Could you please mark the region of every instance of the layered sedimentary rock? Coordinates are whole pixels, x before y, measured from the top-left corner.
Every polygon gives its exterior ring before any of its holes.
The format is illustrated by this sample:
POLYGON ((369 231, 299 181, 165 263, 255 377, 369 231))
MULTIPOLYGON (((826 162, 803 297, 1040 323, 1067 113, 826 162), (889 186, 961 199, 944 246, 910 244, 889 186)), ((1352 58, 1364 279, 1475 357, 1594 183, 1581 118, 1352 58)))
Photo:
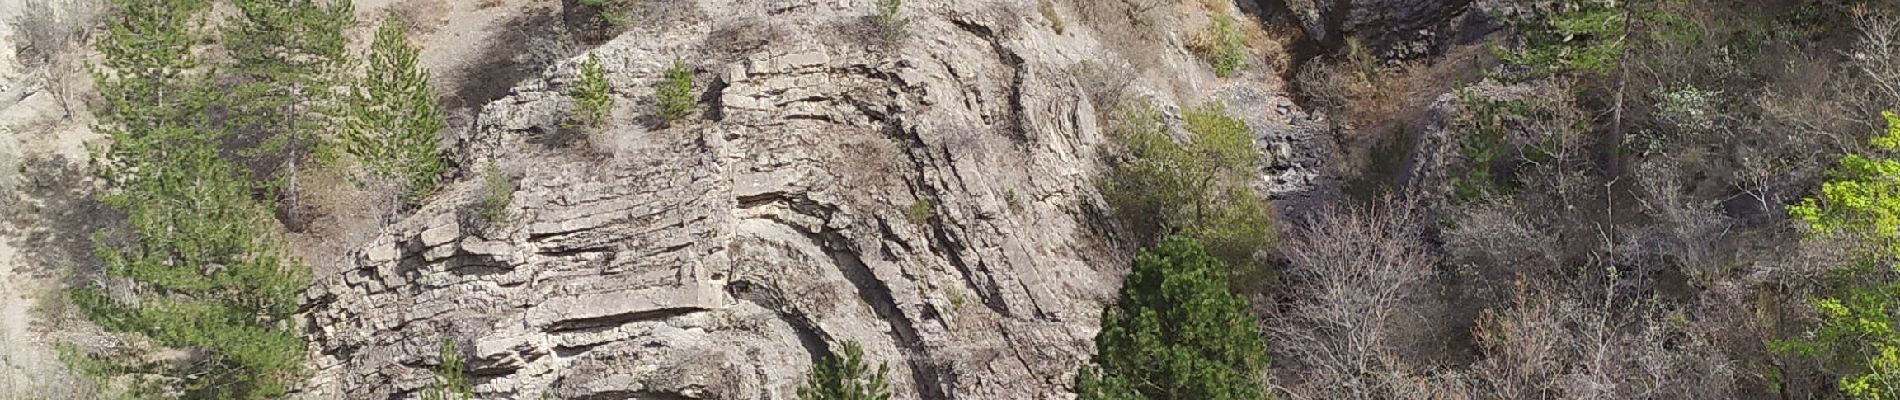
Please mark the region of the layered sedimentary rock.
MULTIPOLYGON (((1100 312, 1113 298, 1130 248, 1118 239, 1095 189, 1107 140, 1097 108, 1070 70, 1083 62, 1122 63, 1080 28, 1061 35, 1034 20, 1036 1, 906 1, 902 37, 884 36, 867 2, 726 0, 696 2, 693 20, 634 29, 588 51, 601 58, 618 102, 609 125, 598 131, 568 125, 569 89, 583 55, 559 64, 480 110, 472 126, 456 129, 453 151, 466 174, 350 257, 351 261, 311 290, 308 314, 314 373, 304 394, 312 398, 404 398, 429 385, 440 341, 454 341, 467 356, 479 397, 591 399, 654 398, 791 399, 813 361, 845 342, 860 343, 871 361, 888 363, 897 398, 944 399, 1065 398, 1075 370, 1090 354, 1100 312), (702 114, 672 125, 656 120, 653 88, 676 58, 694 66, 702 114), (474 205, 487 196, 482 171, 491 164, 518 184, 501 220, 484 219, 474 205)), ((1167 107, 1205 100, 1225 101, 1255 125, 1265 154, 1281 154, 1263 174, 1261 186, 1276 194, 1297 193, 1311 187, 1317 166, 1293 164, 1313 144, 1317 125, 1261 79, 1218 80, 1199 70, 1151 87, 1202 87, 1200 91, 1146 91, 1167 107)), ((1205 67, 1173 46, 1164 57, 1187 71, 1205 67)))

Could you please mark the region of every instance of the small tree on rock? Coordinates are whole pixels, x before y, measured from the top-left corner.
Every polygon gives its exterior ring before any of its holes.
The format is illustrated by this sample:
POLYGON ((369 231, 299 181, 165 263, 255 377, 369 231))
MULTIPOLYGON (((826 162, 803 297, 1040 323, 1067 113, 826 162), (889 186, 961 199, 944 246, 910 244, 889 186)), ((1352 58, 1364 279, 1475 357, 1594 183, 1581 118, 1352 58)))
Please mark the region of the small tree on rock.
POLYGON ((569 94, 575 99, 577 108, 573 119, 575 124, 594 130, 602 128, 615 102, 609 84, 606 79, 604 69, 597 55, 590 54, 580 67, 580 73, 569 94))
POLYGON ((887 400, 892 398, 887 378, 888 365, 880 365, 874 374, 870 372, 868 365, 863 359, 862 348, 855 342, 845 344, 842 356, 835 354, 828 355, 812 369, 805 385, 798 390, 799 400, 887 400))
POLYGON ((342 133, 341 149, 369 167, 372 177, 399 181, 406 186, 405 194, 409 201, 417 201, 433 192, 447 165, 437 148, 437 134, 445 125, 429 82, 430 74, 418 64, 418 50, 408 43, 406 25, 392 12, 385 20, 372 44, 367 60, 367 73, 357 84, 351 97, 351 120, 342 133))
POLYGON ((1081 399, 1267 399, 1267 392, 1263 384, 1268 361, 1256 320, 1247 312, 1247 302, 1228 290, 1226 266, 1196 240, 1177 235, 1164 240, 1138 257, 1132 271, 1124 283, 1118 305, 1103 312, 1102 330, 1096 338, 1095 366, 1078 373, 1075 387, 1081 399))

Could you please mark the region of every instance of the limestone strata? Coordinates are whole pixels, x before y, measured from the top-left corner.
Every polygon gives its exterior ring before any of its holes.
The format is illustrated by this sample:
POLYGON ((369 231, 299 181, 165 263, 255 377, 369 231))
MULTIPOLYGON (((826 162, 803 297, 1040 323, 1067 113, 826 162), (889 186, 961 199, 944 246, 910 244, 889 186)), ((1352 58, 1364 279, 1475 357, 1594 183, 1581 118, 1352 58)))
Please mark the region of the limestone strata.
MULTIPOLYGON (((1114 238, 1092 180, 1100 174, 1105 139, 1097 111, 1069 70, 1084 61, 1121 62, 1082 31, 1060 35, 1031 21, 1036 2, 906 1, 906 39, 886 46, 867 41, 869 4, 832 1, 697 1, 707 18, 673 26, 631 31, 596 48, 619 102, 608 129, 592 135, 561 127, 580 57, 561 63, 481 110, 473 127, 455 133, 457 160, 474 172, 492 163, 520 182, 505 222, 489 224, 468 209, 481 197, 481 176, 465 176, 356 254, 351 264, 310 291, 309 327, 315 366, 305 394, 312 398, 405 398, 428 385, 438 342, 453 339, 468 355, 480 398, 652 398, 791 399, 815 358, 847 341, 863 344, 869 359, 889 363, 897 398, 944 399, 1064 398, 1074 371, 1090 354, 1100 312, 1113 297, 1130 250, 1114 238), (653 86, 676 57, 694 64, 704 115, 667 128, 654 119, 653 86), (766 36, 734 39, 734 31, 766 36)), ((1210 87, 1255 121, 1263 148, 1284 154, 1310 146, 1309 120, 1261 79, 1219 81, 1195 71, 1159 87, 1210 87)), ((1275 163, 1261 183, 1280 194, 1305 190, 1318 166, 1292 164, 1292 156, 1275 163)), ((1156 102, 1174 106, 1209 99, 1156 94, 1156 102)), ((1175 47, 1183 71, 1206 70, 1175 47)))

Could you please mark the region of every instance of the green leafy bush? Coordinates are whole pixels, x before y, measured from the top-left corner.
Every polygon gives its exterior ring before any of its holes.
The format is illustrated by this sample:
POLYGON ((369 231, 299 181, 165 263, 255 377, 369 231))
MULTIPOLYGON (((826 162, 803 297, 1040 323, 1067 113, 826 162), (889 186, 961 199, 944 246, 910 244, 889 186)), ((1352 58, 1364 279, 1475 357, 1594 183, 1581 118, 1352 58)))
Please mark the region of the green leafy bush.
POLYGON ((418 50, 408 43, 405 24, 393 13, 386 17, 373 42, 367 60, 366 72, 351 94, 350 120, 341 133, 340 149, 368 167, 373 178, 392 180, 403 184, 407 200, 416 202, 433 193, 448 165, 438 150, 437 135, 445 125, 429 82, 430 74, 418 64, 418 50))
POLYGON ((871 373, 866 362, 864 361, 861 347, 855 343, 845 343, 842 357, 837 354, 828 355, 812 369, 804 386, 798 389, 799 400, 889 400, 891 396, 888 380, 888 365, 880 365, 875 373, 871 373))
POLYGON ((1066 34, 1066 26, 1065 22, 1055 8, 1052 0, 1043 0, 1039 2, 1038 9, 1043 18, 1049 22, 1053 30, 1059 35, 1066 34))
POLYGON ((1809 355, 1823 356, 1846 372, 1839 382, 1840 389, 1852 399, 1900 399, 1900 387, 1900 333, 1895 330, 1895 315, 1900 304, 1900 280, 1894 280, 1888 261, 1900 256, 1900 116, 1886 112, 1887 130, 1870 141, 1878 153, 1870 156, 1852 154, 1845 156, 1831 172, 1819 195, 1789 207, 1790 215, 1811 228, 1810 240, 1842 240, 1859 245, 1859 263, 1846 269, 1849 275, 1859 277, 1846 284, 1843 293, 1813 300, 1822 317, 1822 323, 1802 339, 1787 343, 1786 348, 1809 355))
POLYGON ((1504 61, 1528 69, 1527 77, 1532 78, 1572 72, 1593 73, 1604 73, 1615 67, 1626 45, 1622 38, 1625 31, 1625 14, 1614 0, 1564 0, 1554 3, 1553 10, 1542 20, 1508 20, 1513 29, 1522 35, 1522 44, 1513 49, 1500 49, 1496 52, 1504 61))
POLYGON ((683 61, 677 60, 667 70, 663 79, 656 89, 656 97, 658 101, 660 114, 669 125, 690 117, 691 113, 697 109, 697 102, 694 96, 694 79, 692 67, 688 65, 683 61))
POLYGON ((901 13, 903 0, 875 0, 877 21, 887 32, 892 34, 902 30, 906 22, 901 13))
POLYGON ((1242 67, 1248 50, 1245 36, 1240 32, 1238 23, 1230 16, 1222 15, 1215 17, 1207 28, 1195 36, 1189 46, 1209 62, 1219 77, 1230 77, 1242 67))
POLYGON ((1193 238, 1178 236, 1165 239, 1138 257, 1122 288, 1118 305, 1104 312, 1093 367, 1087 367, 1076 376, 1076 390, 1082 400, 1108 399, 1268 399, 1263 379, 1268 363, 1263 338, 1245 300, 1229 291, 1227 267, 1193 238))
POLYGON ((908 209, 908 217, 912 223, 922 226, 928 225, 932 217, 932 204, 929 199, 919 198, 911 204, 908 209))
POLYGON ((1135 102, 1126 107, 1112 134, 1126 158, 1117 163, 1100 186, 1115 215, 1126 225, 1151 239, 1179 233, 1201 239, 1213 253, 1229 264, 1250 283, 1263 272, 1254 256, 1272 243, 1267 204, 1250 185, 1263 157, 1255 147, 1253 133, 1246 123, 1228 114, 1223 105, 1212 103, 1189 109, 1183 119, 1192 139, 1185 143, 1176 142, 1159 112, 1146 102, 1135 102))
POLYGON ((599 19, 608 27, 620 27, 625 25, 628 21, 629 16, 627 14, 630 0, 578 0, 579 4, 592 8, 596 11, 599 19))
POLYGON ((576 124, 597 130, 603 127, 615 101, 611 94, 611 89, 605 77, 604 70, 597 56, 591 53, 581 66, 579 76, 569 94, 576 99, 578 109, 574 119, 576 124))

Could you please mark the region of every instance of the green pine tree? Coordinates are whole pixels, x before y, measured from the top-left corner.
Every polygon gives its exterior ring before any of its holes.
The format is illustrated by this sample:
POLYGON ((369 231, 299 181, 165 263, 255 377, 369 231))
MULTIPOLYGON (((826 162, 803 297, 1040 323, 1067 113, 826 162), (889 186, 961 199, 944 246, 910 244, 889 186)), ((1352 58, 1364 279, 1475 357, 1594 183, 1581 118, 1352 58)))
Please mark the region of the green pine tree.
POLYGON ((665 73, 664 78, 658 85, 655 95, 659 103, 660 114, 667 123, 671 124, 688 118, 693 111, 697 109, 697 102, 694 96, 693 69, 683 61, 675 60, 665 73))
POLYGON ((615 102, 609 84, 606 79, 604 69, 597 55, 590 53, 581 66, 578 78, 571 89, 570 94, 577 102, 576 114, 574 118, 577 125, 596 130, 603 128, 605 122, 615 102))
POLYGON ((225 26, 220 40, 234 61, 230 71, 236 83, 227 102, 232 119, 229 123, 245 141, 259 144, 244 150, 243 158, 257 179, 270 181, 273 186, 281 186, 290 198, 295 198, 299 165, 314 148, 320 132, 330 131, 332 118, 341 112, 335 90, 346 82, 341 81, 349 60, 344 31, 354 25, 353 8, 349 1, 333 1, 327 4, 314 0, 237 0, 232 3, 238 12, 225 26))
POLYGON ((798 390, 799 400, 888 400, 891 396, 888 380, 888 365, 880 365, 874 374, 870 372, 868 365, 863 359, 862 349, 857 343, 851 342, 844 345, 842 357, 837 354, 828 355, 812 369, 805 385, 798 390))
POLYGON ((1096 339, 1095 366, 1077 374, 1076 389, 1081 399, 1184 399, 1228 400, 1268 398, 1263 382, 1268 364, 1264 344, 1255 319, 1247 311, 1247 301, 1229 291, 1226 267, 1195 239, 1178 236, 1165 239, 1139 256, 1122 289, 1118 306, 1104 311, 1101 330, 1096 339))
POLYGON ((271 210, 251 197, 255 187, 237 165, 221 155, 219 149, 227 134, 212 123, 204 111, 218 100, 194 54, 206 36, 202 31, 208 3, 194 0, 112 0, 109 5, 115 16, 98 46, 101 57, 94 71, 95 84, 105 100, 94 112, 100 122, 96 129, 112 142, 94 152, 96 171, 108 185, 101 201, 125 213, 128 220, 125 229, 100 232, 96 250, 108 281, 121 290, 85 286, 70 293, 75 304, 94 322, 106 330, 145 336, 162 347, 191 350, 200 356, 181 366, 145 363, 143 357, 73 354, 68 359, 81 370, 114 374, 135 373, 133 387, 156 387, 194 399, 257 399, 282 397, 300 378, 305 345, 290 321, 309 279, 307 270, 288 258, 274 230, 271 210))
POLYGON ((112 0, 108 4, 116 16, 96 44, 100 57, 92 72, 102 102, 95 113, 99 123, 98 131, 112 140, 112 146, 99 149, 95 160, 101 176, 111 182, 129 178, 136 166, 151 163, 166 156, 164 150, 175 141, 203 138, 182 137, 203 132, 159 128, 189 126, 204 114, 206 103, 199 77, 189 73, 201 66, 194 47, 205 37, 200 31, 203 13, 210 5, 204 0, 159 1, 155 0, 112 0))
POLYGON ((404 185, 407 201, 416 202, 433 193, 448 165, 438 150, 437 135, 445 125, 429 82, 430 74, 418 64, 418 50, 408 43, 405 24, 392 12, 382 24, 372 44, 367 60, 366 75, 358 80, 351 97, 350 113, 352 118, 343 130, 339 148, 369 168, 371 177, 378 180, 393 180, 404 185))
POLYGON ((452 340, 444 339, 439 347, 439 362, 434 371, 436 382, 422 393, 422 400, 464 400, 473 398, 473 389, 465 371, 466 365, 458 345, 452 340))

